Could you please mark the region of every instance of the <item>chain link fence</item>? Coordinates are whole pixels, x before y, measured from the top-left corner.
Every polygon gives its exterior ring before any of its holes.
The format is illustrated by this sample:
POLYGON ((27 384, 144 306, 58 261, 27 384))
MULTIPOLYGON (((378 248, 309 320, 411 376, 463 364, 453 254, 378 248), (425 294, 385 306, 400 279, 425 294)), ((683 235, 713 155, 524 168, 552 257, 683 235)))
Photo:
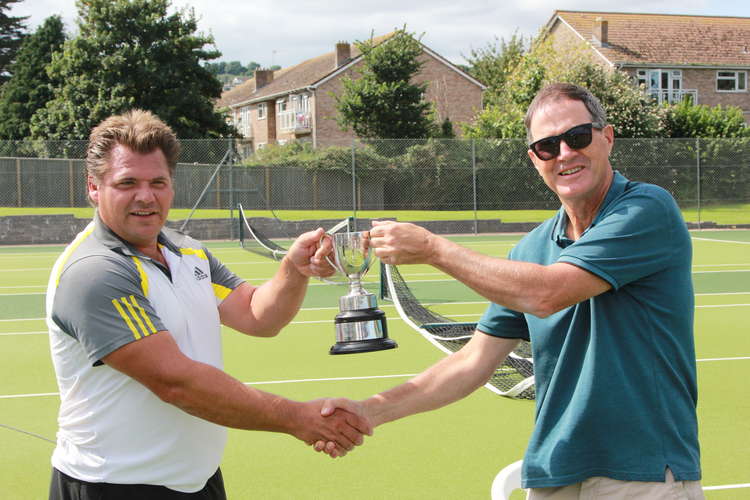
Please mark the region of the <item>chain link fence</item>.
MULTIPOLYGON (((404 211, 419 212, 419 220, 460 218, 478 220, 492 218, 516 221, 539 222, 560 206, 556 196, 545 186, 528 157, 524 140, 386 140, 358 142, 319 154, 249 166, 237 152, 243 149, 235 140, 184 140, 175 179, 175 208, 204 209, 233 209, 239 202, 249 211, 271 211, 278 218, 319 218, 311 211, 340 211, 342 216, 388 217, 391 212, 404 221, 404 211), (455 211, 474 213, 450 214, 455 211)), ((750 225, 750 139, 616 139, 611 165, 632 180, 654 183, 669 190, 683 210, 687 221, 697 224, 750 225)), ((0 207, 87 207, 84 161, 86 141, 8 141, 0 143, 0 207)))

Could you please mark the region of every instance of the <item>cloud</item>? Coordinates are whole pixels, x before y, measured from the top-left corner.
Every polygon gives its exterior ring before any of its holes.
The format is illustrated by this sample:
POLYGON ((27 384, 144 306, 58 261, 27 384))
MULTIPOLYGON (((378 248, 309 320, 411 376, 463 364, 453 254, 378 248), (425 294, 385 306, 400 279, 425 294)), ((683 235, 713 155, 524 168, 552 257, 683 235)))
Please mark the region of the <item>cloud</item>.
MULTIPOLYGON (((223 53, 222 60, 239 60, 244 64, 255 61, 265 66, 275 65, 288 66, 333 50, 336 42, 366 40, 374 30, 376 36, 406 25, 408 31, 424 34, 423 43, 450 60, 461 64, 473 48, 481 48, 499 38, 509 39, 515 32, 525 35, 534 35, 551 17, 555 9, 596 11, 604 9, 600 0, 466 0, 459 2, 452 0, 329 0, 323 3, 292 0, 172 0, 173 9, 192 7, 199 19, 199 31, 213 34, 218 49, 223 53)), ((631 0, 625 5, 617 5, 616 11, 718 15, 750 15, 750 3, 745 0, 631 0)), ((69 30, 74 32, 76 15, 75 0, 27 0, 11 6, 11 15, 32 15, 29 24, 32 29, 50 15, 61 14, 69 30)))

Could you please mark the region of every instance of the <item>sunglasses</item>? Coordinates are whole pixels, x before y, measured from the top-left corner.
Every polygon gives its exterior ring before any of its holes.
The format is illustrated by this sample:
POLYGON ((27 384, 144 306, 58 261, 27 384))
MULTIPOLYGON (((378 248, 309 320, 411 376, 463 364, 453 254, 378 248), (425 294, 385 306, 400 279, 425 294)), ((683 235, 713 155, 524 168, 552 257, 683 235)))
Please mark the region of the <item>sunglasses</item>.
POLYGON ((541 139, 530 144, 529 147, 540 160, 547 161, 557 157, 560 153, 560 142, 563 141, 573 150, 578 150, 586 147, 590 145, 592 141, 592 128, 600 129, 604 126, 596 122, 578 125, 557 136, 552 136, 541 139))

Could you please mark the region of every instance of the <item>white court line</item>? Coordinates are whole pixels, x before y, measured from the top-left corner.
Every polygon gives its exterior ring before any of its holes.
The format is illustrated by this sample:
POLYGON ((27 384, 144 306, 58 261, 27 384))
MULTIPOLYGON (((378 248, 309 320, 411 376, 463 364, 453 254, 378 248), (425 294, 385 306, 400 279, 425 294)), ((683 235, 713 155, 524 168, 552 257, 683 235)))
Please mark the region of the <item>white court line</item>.
MULTIPOLYGON (((737 270, 715 270, 691 271, 691 274, 739 273, 743 273, 750 272, 750 269, 741 269, 737 270)), ((439 279, 425 279, 411 280, 410 283, 422 283, 459 282, 455 279, 451 278, 443 278, 439 279)), ((5 289, 46 288, 48 283, 37 285, 5 286, 0 286, 0 290, 5 289)), ((272 278, 270 277, 241 277, 241 279, 250 282, 259 282, 264 283, 272 278)), ((345 283, 335 284, 318 281, 310 282, 308 286, 338 286, 345 285, 345 283)), ((15 293, 0 293, 0 296, 11 295, 45 295, 46 291, 41 292, 15 293)), ((410 278, 416 276, 445 276, 441 273, 415 273, 406 275, 410 278)), ((365 284, 377 285, 377 281, 367 281, 365 284)), ((727 264, 725 265, 715 265, 718 266, 735 266, 734 264, 727 264)), ((748 264, 737 264, 736 266, 746 265, 748 264)))
POLYGON ((736 264, 695 264, 692 266, 693 268, 704 267, 735 267, 750 266, 750 263, 740 263, 736 264))
POLYGON ((750 242, 739 241, 725 240, 707 238, 693 237, 692 239, 696 240, 713 242, 726 243, 741 244, 750 245, 750 242))
POLYGON ((705 305, 695 306, 696 309, 703 308, 711 308, 732 307, 745 307, 750 306, 750 302, 745 304, 737 304, 715 305, 705 305))
POLYGON ((741 269, 737 270, 716 270, 696 271, 692 271, 692 274, 705 274, 726 273, 735 273, 750 272, 750 269, 745 270, 741 269))
POLYGON ((746 483, 742 484, 726 485, 714 486, 710 486, 704 487, 701 489, 706 490, 716 490, 731 489, 746 488, 750 488, 750 483, 746 483))
MULTIPOLYGON (((418 375, 414 373, 412 374, 378 375, 372 376, 340 377, 304 379, 297 379, 266 381, 244 382, 243 385, 258 385, 279 384, 294 383, 317 382, 342 381, 363 380, 385 379, 392 378, 409 378, 418 375)), ((36 393, 26 394, 4 395, 0 395, 0 399, 14 399, 40 397, 46 397, 59 396, 59 392, 50 392, 48 393, 36 393)))
POLYGON ((727 361, 742 360, 746 360, 750 359, 750 357, 732 357, 730 358, 710 358, 696 359, 697 362, 720 361, 727 361))
POLYGON ((35 331, 31 332, 12 332, 0 333, 0 336, 24 335, 46 335, 49 333, 46 331, 35 331))
POLYGON ((386 375, 370 376, 348 377, 316 378, 318 379, 298 379, 274 381, 246 382, 243 385, 253 385, 276 384, 294 383, 313 382, 341 381, 360 380, 382 379, 393 378, 404 378, 413 377, 417 375, 416 373, 412 374, 406 374, 386 375))
MULTIPOLYGON (((488 301, 474 301, 472 302, 453 302, 431 303, 424 303, 425 306, 442 306, 465 305, 487 305, 488 301)), ((0 323, 5 322, 41 321, 45 321, 45 317, 37 317, 35 318, 26 318, 4 319, 0 319, 0 323)), ((702 305, 694 306, 698 308, 739 307, 749 306, 750 304, 726 304, 724 305, 702 305)), ((750 292, 733 292, 729 293, 718 293, 696 294, 696 296, 710 296, 733 295, 748 295, 750 292)), ((310 311, 314 311, 339 310, 339 307, 302 308, 299 312, 310 311)), ((393 307, 393 305, 388 303, 382 303, 379 307, 393 307)), ((470 316, 468 315, 450 315, 453 316, 470 316)))

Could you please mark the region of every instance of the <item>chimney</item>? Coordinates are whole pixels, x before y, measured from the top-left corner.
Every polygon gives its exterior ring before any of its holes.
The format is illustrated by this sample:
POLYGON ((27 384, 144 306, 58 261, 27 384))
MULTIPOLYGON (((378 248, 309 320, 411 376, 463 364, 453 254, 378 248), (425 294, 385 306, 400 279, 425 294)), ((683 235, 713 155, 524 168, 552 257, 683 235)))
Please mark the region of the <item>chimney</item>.
POLYGON ((351 59, 351 47, 349 43, 344 41, 336 43, 335 58, 335 68, 340 67, 346 63, 351 59))
POLYGON ((608 21, 607 21, 601 17, 597 17, 594 22, 593 37, 593 41, 597 46, 604 47, 608 46, 608 21))
POLYGON ((255 84, 256 90, 257 90, 269 84, 273 80, 274 74, 274 70, 264 69, 256 69, 254 72, 255 84))

